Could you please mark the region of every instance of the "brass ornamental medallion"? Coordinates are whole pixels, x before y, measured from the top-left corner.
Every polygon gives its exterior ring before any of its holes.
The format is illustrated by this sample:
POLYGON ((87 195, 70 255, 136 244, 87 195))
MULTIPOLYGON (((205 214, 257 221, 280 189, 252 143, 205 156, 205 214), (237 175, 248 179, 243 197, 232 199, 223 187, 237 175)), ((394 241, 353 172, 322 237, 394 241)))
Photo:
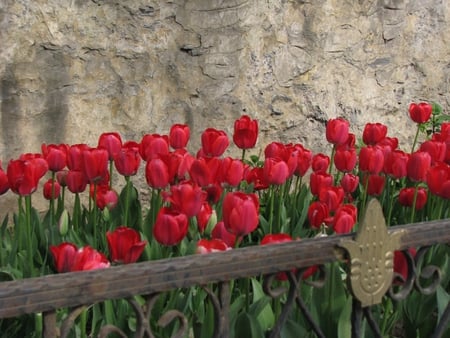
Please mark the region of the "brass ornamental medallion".
POLYGON ((384 295, 390 287, 393 279, 393 265, 394 251, 400 248, 400 239, 403 233, 401 230, 388 233, 381 206, 377 199, 371 199, 367 206, 366 212, 357 232, 354 240, 342 240, 339 245, 344 248, 348 252, 350 259, 350 271, 347 280, 354 297, 360 301, 362 307, 365 307, 380 303, 384 295))

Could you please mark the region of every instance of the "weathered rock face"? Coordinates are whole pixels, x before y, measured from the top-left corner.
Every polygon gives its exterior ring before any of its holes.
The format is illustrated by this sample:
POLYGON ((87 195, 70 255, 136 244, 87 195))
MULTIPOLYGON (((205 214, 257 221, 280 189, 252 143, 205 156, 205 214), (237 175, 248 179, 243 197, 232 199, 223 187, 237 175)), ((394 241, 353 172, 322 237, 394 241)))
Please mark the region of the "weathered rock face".
POLYGON ((407 106, 412 101, 435 101, 447 108, 450 102, 450 4, 445 1, 371 0, 159 0, 3 0, 0 4, 0 69, 1 117, 0 157, 5 168, 7 162, 21 153, 39 151, 41 143, 88 143, 95 145, 100 132, 118 130, 125 140, 140 140, 145 133, 167 133, 172 123, 188 123, 193 130, 192 149, 198 149, 200 131, 210 126, 227 131, 231 136, 233 121, 243 113, 259 119, 261 132, 258 144, 261 149, 270 141, 299 142, 316 151, 327 151, 324 130, 326 119, 338 116, 346 116, 356 134, 366 122, 381 122, 389 125, 389 134, 406 141, 415 127, 407 118, 407 106))

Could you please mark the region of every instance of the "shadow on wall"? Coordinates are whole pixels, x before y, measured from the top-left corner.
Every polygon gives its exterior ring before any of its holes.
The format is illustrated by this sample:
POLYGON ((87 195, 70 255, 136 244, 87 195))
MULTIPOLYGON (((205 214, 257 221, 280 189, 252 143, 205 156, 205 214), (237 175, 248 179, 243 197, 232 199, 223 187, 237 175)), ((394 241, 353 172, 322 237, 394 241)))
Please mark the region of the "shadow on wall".
POLYGON ((59 50, 50 50, 39 46, 32 62, 20 65, 14 64, 7 65, 0 82, 1 104, 1 137, 4 168, 11 158, 17 158, 21 152, 39 151, 41 143, 64 143, 66 118, 68 113, 67 98, 67 92, 70 82, 67 63, 63 52, 59 50))

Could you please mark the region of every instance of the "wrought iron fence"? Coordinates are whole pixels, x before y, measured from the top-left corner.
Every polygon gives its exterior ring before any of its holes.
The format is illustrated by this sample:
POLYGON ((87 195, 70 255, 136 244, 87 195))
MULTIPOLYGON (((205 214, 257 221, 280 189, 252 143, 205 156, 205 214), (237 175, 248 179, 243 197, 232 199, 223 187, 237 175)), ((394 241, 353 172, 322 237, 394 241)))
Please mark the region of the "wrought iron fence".
MULTIPOLYGON (((330 236, 265 246, 249 247, 224 252, 174 258, 114 267, 102 270, 60 274, 0 283, 0 318, 18 317, 25 314, 42 313, 43 323, 43 336, 48 337, 67 337, 76 318, 90 305, 114 299, 126 299, 136 315, 136 337, 156 337, 148 320, 153 307, 160 294, 174 290, 200 286, 205 291, 214 308, 214 337, 229 337, 230 287, 234 280, 261 276, 264 291, 269 297, 276 298, 283 293, 285 297, 280 314, 272 328, 266 333, 266 337, 278 337, 291 311, 299 311, 317 337, 325 336, 320 326, 314 320, 299 290, 302 283, 308 283, 313 287, 320 287, 326 277, 324 273, 326 264, 340 261, 348 264, 347 276, 348 288, 352 295, 351 331, 353 337, 361 337, 361 325, 365 320, 375 336, 381 337, 379 325, 373 317, 371 309, 386 296, 396 300, 407 298, 413 288, 424 294, 434 293, 441 280, 444 271, 435 266, 423 266, 422 259, 429 248, 439 243, 447 246, 450 242, 450 220, 433 221, 386 228, 380 205, 371 201, 365 217, 356 234, 330 236), (393 287, 393 250, 403 250, 408 263, 408 276, 400 287, 393 287), (302 273, 310 266, 319 266, 319 277, 310 282, 302 280, 302 273), (285 287, 274 286, 275 277, 281 272, 285 272, 287 277, 285 287), (62 308, 70 308, 69 314, 61 321, 57 320, 57 311, 62 308), (407 250, 412 247, 419 248, 414 258, 407 250), (429 281, 425 286, 421 285, 423 277, 429 281), (138 294, 141 301, 136 300, 138 294)), ((179 321, 174 337, 184 337, 189 335, 188 322, 184 314, 174 309, 161 315, 157 324, 164 326, 173 321, 179 321)), ((447 304, 435 328, 433 337, 443 337, 450 323, 450 305, 447 304)), ((114 325, 106 325, 97 333, 101 338, 113 333, 121 337, 126 335, 114 325)))

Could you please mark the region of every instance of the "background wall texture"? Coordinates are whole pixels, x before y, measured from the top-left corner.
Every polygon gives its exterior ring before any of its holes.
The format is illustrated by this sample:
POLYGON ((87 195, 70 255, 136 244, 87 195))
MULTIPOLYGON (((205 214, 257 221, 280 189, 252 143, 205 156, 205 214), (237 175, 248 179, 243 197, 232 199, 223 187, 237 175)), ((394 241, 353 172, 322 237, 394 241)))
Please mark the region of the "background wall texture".
POLYGON ((389 135, 399 137, 401 144, 408 144, 415 126, 407 117, 408 103, 422 100, 439 102, 446 110, 450 102, 450 2, 442 0, 106 0, 1 0, 0 5, 0 158, 5 169, 8 161, 23 152, 38 152, 42 143, 87 143, 96 145, 99 134, 106 131, 119 131, 124 139, 139 141, 145 133, 167 133, 172 123, 188 123, 192 130, 192 149, 197 150, 201 130, 211 126, 232 133, 233 121, 243 113, 259 119, 261 132, 258 147, 263 148, 269 141, 298 142, 315 151, 328 151, 324 133, 325 122, 330 118, 342 116, 350 120, 352 132, 358 133, 366 122, 382 122, 389 126, 389 135))

